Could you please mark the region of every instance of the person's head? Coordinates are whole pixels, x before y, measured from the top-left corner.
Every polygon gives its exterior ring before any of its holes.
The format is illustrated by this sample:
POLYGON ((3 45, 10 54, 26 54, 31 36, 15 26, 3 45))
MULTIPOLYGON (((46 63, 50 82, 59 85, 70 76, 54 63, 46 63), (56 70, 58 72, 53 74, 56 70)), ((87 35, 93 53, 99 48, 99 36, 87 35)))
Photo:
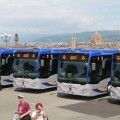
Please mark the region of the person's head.
POLYGON ((24 98, 24 96, 21 92, 18 96, 18 100, 21 102, 24 98))
POLYGON ((37 109, 35 110, 41 111, 43 107, 42 103, 36 103, 35 108, 37 109))

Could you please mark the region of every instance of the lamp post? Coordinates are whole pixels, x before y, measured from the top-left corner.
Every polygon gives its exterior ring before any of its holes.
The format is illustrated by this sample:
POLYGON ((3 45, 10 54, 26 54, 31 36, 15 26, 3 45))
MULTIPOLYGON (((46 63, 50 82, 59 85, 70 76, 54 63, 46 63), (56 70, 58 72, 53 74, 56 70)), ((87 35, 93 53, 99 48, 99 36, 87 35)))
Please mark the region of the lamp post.
POLYGON ((7 46, 7 44, 11 38, 11 34, 8 35, 6 32, 4 35, 2 33, 1 38, 6 44, 6 48, 7 46))

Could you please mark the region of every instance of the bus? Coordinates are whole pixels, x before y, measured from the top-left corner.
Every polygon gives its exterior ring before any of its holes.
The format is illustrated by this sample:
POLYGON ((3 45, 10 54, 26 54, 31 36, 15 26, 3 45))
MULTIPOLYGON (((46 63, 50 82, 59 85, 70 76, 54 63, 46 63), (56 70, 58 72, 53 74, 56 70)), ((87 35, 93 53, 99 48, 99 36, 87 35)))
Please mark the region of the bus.
POLYGON ((19 88, 24 89, 22 88, 37 89, 44 89, 56 87, 57 75, 58 64, 59 54, 64 51, 68 50, 70 48, 30 48, 32 49, 22 50, 17 50, 15 53, 15 57, 13 70, 13 74, 14 80, 13 85, 16 89, 19 88))
POLYGON ((109 91, 111 98, 113 98, 115 100, 120 100, 120 51, 119 51, 113 54, 112 72, 111 77, 111 83, 109 87, 109 91))
POLYGON ((0 88, 1 90, 2 86, 8 85, 12 85, 13 83, 13 73, 12 75, 13 71, 12 66, 13 66, 14 58, 14 53, 17 48, 1 48, 0 51, 0 78, 1 76, 0 83, 0 88))
POLYGON ((82 49, 80 50, 76 50, 69 52, 65 52, 60 54, 60 58, 58 66, 57 86, 57 92, 59 97, 62 94, 67 94, 83 96, 95 96, 107 93, 108 89, 108 85, 110 84, 111 66, 113 54, 114 53, 119 50, 115 49, 82 49))

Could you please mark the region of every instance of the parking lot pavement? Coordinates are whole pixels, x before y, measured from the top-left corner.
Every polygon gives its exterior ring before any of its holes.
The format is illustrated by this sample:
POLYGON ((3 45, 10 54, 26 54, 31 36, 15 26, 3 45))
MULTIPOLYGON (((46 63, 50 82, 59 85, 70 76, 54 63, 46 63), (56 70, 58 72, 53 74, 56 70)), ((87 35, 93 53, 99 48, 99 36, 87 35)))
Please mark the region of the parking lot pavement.
POLYGON ((56 89, 40 90, 14 90, 14 87, 8 87, 10 88, 5 88, 0 91, 0 118, 7 120, 12 120, 14 112, 17 108, 18 102, 17 95, 22 92, 24 94, 25 98, 25 100, 29 102, 31 107, 32 112, 33 111, 35 110, 34 106, 36 102, 42 102, 43 104, 44 109, 48 115, 49 119, 50 120, 84 120, 82 119, 89 120, 118 120, 120 117, 119 113, 120 109, 120 104, 115 104, 108 102, 109 96, 104 96, 92 98, 88 98, 77 96, 70 96, 68 95, 60 97, 57 97, 57 93, 56 89))

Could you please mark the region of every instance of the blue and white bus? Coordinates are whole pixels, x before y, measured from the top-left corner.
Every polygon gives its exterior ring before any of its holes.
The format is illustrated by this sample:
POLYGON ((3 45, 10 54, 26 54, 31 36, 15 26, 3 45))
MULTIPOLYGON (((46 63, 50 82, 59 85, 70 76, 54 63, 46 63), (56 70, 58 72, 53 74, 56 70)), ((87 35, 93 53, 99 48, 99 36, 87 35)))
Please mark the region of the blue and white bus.
POLYGON ((70 48, 33 48, 25 50, 20 50, 16 51, 15 56, 14 65, 13 69, 14 68, 13 74, 14 78, 13 86, 16 88, 20 88, 39 89, 44 89, 56 87, 57 75, 58 64, 59 54, 64 51, 68 50, 70 48))
POLYGON ((7 85, 12 85, 13 83, 13 69, 11 68, 13 68, 14 54, 14 53, 17 48, 1 48, 0 51, 0 74, 1 78, 0 83, 0 90, 2 86, 7 85))
POLYGON ((80 49, 82 50, 73 51, 60 54, 60 59, 58 69, 57 88, 58 96, 60 96, 62 94, 67 94, 85 96, 95 96, 107 93, 107 88, 110 83, 111 68, 112 58, 114 52, 119 51, 116 49, 80 49))
POLYGON ((119 51, 115 53, 114 52, 113 57, 112 70, 111 79, 111 83, 109 87, 110 96, 114 99, 116 100, 120 100, 120 51, 119 51))

